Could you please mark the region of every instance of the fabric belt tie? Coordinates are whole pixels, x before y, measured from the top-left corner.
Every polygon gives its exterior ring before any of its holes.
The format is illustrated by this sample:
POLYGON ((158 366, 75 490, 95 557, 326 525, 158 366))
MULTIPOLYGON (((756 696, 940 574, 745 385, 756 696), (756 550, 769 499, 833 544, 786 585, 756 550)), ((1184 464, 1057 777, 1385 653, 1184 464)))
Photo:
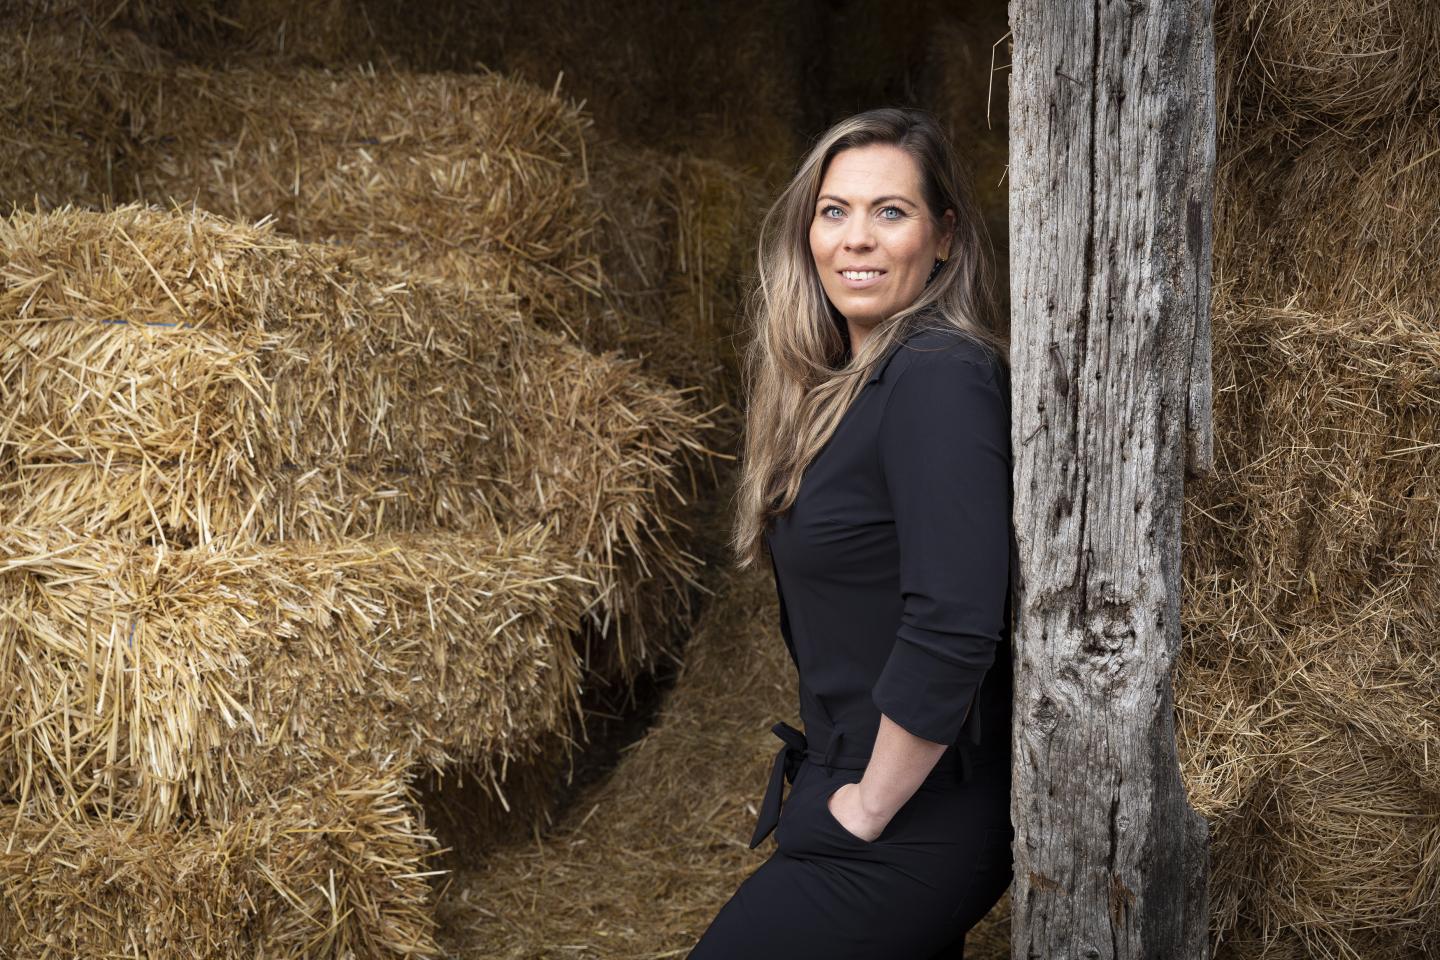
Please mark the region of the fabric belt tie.
POLYGON ((755 831, 748 847, 754 850, 778 824, 784 782, 793 783, 802 761, 808 750, 808 743, 805 734, 782 720, 773 725, 771 729, 783 742, 775 757, 767 789, 762 802, 755 831))

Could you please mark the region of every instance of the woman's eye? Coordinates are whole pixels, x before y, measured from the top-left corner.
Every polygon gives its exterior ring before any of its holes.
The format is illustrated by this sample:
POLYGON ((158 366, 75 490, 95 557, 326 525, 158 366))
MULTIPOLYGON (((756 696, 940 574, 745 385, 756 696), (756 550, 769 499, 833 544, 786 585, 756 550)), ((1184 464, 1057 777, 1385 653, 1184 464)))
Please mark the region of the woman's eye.
POLYGON ((882 219, 901 219, 904 215, 904 211, 899 208, 892 206, 888 206, 881 209, 882 219), (888 217, 882 215, 887 211, 892 211, 897 215, 888 217))
POLYGON ((842 212, 837 206, 829 205, 821 209, 821 216, 826 218, 835 219, 829 216, 830 211, 842 212))

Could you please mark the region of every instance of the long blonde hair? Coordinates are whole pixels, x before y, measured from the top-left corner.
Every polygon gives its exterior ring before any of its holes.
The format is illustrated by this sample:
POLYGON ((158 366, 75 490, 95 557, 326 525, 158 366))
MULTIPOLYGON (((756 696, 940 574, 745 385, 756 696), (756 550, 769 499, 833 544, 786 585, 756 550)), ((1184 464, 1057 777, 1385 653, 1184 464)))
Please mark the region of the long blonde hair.
POLYGON ((757 257, 758 277, 747 301, 743 377, 746 414, 731 547, 740 569, 760 560, 766 526, 794 503, 804 470, 824 446, 875 365, 897 341, 922 328, 956 329, 989 344, 1008 365, 1008 340, 996 306, 992 245, 972 194, 968 176, 934 118, 924 110, 883 107, 855 115, 836 123, 817 140, 762 221, 757 257), (950 255, 913 304, 880 322, 865 338, 858 356, 849 357, 848 326, 824 293, 809 245, 809 230, 821 184, 832 158, 844 149, 886 143, 905 150, 919 166, 925 207, 939 228, 946 208, 957 215, 950 255))

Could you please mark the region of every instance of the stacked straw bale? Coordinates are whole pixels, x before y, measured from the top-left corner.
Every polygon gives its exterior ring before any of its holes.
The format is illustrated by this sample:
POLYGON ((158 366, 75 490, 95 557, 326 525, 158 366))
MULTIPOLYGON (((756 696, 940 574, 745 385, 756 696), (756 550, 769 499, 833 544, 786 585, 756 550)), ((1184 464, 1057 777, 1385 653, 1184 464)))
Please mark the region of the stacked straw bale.
POLYGON ((522 319, 513 293, 422 277, 409 280, 348 247, 308 243, 202 211, 129 205, 107 211, 17 212, 0 226, 0 406, 0 543, 1 805, 9 817, 3 910, 24 918, 6 927, 16 944, 63 943, 76 952, 181 953, 204 937, 207 955, 433 955, 422 860, 431 850, 404 780, 419 770, 465 769, 504 804, 506 768, 554 750, 580 716, 581 669, 631 671, 661 651, 611 622, 682 603, 697 560, 674 544, 672 519, 703 419, 684 396, 638 375, 636 362, 595 355, 522 319), (586 617, 616 643, 581 657, 575 633, 586 617), (135 897, 148 900, 121 923, 101 922, 135 897), (84 885, 114 880, 102 897, 84 885))
POLYGON ((586 101, 599 126, 630 142, 681 154, 705 156, 773 182, 787 173, 801 144, 798 132, 806 129, 806 68, 812 64, 823 15, 808 3, 789 0, 758 4, 745 0, 712 0, 706 3, 679 4, 658 0, 619 0, 602 6, 583 0, 535 0, 522 4, 429 3, 422 11, 403 0, 381 0, 365 7, 378 24, 379 47, 415 69, 467 69, 479 61, 542 86, 550 87, 563 67, 567 84, 586 101), (616 42, 617 24, 623 25, 624 42, 616 42))
POLYGON ((1216 326, 1217 421, 1217 456, 1227 471, 1192 488, 1187 523, 1186 646, 1176 674, 1183 764, 1193 804, 1210 819, 1213 863, 1211 898, 1215 933, 1227 956, 1269 956, 1289 943, 1304 956, 1405 956, 1427 947, 1440 925, 1440 866, 1431 853, 1440 810, 1440 668, 1435 650, 1440 469, 1432 446, 1413 438, 1434 435, 1440 336, 1392 337, 1388 343, 1290 310, 1216 326))
POLYGON ((60 529, 9 529, 0 545, 0 567, 9 609, 0 627, 0 661, 7 673, 0 722, 12 771, 0 789, 27 802, 27 813, 54 818, 93 814, 131 819, 159 829, 180 816, 227 820, 233 809, 304 772, 323 768, 331 756, 400 757, 438 769, 463 760, 497 783, 502 763, 532 754, 542 733, 563 729, 578 705, 579 667, 569 640, 586 600, 585 581, 550 550, 541 527, 502 537, 415 535, 344 541, 168 550, 71 537, 60 529))
POLYGON ((419 74, 390 69, 317 70, 284 62, 214 71, 185 64, 120 30, 94 28, 94 16, 67 27, 54 16, 11 28, 0 56, 25 80, 25 93, 0 106, 0 125, 27 148, 0 157, 0 203, 45 209, 71 202, 96 206, 130 200, 193 205, 242 221, 273 217, 279 230, 301 239, 362 248, 386 266, 486 292, 515 294, 527 318, 599 352, 617 350, 640 359, 645 373, 703 393, 711 408, 728 412, 717 433, 733 428, 737 364, 731 339, 764 196, 756 178, 714 161, 633 148, 597 134, 587 114, 557 94, 498 74, 419 74))
POLYGON ((1440 316, 1431 266, 1440 250, 1440 140, 1434 75, 1438 20, 1432 4, 1324 2, 1286 5, 1235 0, 1216 9, 1221 119, 1212 318, 1217 471, 1187 485, 1184 617, 1186 641, 1176 672, 1178 735, 1190 800, 1210 821, 1212 934, 1217 957, 1374 958, 1430 956, 1440 947, 1440 678, 1434 641, 1440 624, 1440 316))
POLYGON ((1440 229, 1437 225, 1436 161, 1440 154, 1440 110, 1422 117, 1345 131, 1333 129, 1287 130, 1280 120, 1245 130, 1243 146, 1237 143, 1220 163, 1218 193, 1226 216, 1217 218, 1215 248, 1216 286, 1235 285, 1231 297, 1274 305, 1289 304, 1317 314, 1340 311, 1351 317, 1370 316, 1372 326, 1399 325, 1401 329, 1440 330, 1440 287, 1434 265, 1440 257, 1440 229))
POLYGON ((593 237, 599 212, 590 195, 584 149, 588 118, 560 96, 493 74, 469 75, 311 69, 237 68, 222 72, 183 66, 166 75, 163 95, 146 104, 145 132, 133 159, 135 198, 160 202, 177 198, 235 219, 274 216, 279 230, 304 240, 342 243, 369 250, 408 276, 437 276, 464 285, 518 294, 530 318, 580 334, 570 325, 579 322, 583 298, 598 293, 601 284, 593 237))
MULTIPOLYGON (((597 647, 596 673, 629 681, 652 659, 647 650, 678 615, 696 560, 676 545, 672 534, 699 488, 672 467, 679 446, 698 452, 720 446, 722 422, 678 411, 673 393, 633 387, 637 369, 705 395, 711 412, 725 411, 735 366, 725 332, 735 324, 743 246, 758 196, 753 182, 716 164, 654 157, 654 169, 597 191, 589 178, 590 120, 557 94, 500 76, 250 67, 214 72, 180 64, 111 31, 59 29, 42 20, 9 48, 33 90, 7 117, 13 128, 47 131, 50 141, 103 130, 115 155, 80 184, 51 182, 43 164, 0 165, 6 199, 24 206, 89 186, 78 200, 95 205, 131 197, 194 206, 242 220, 267 217, 277 230, 303 240, 360 251, 407 282, 406 298, 459 300, 441 340, 414 352, 411 385, 420 390, 488 368, 512 369, 504 396, 491 390, 486 402, 501 442, 478 473, 460 466, 436 431, 469 427, 443 410, 445 394, 432 394, 413 414, 436 413, 418 431, 405 412, 415 397, 389 384, 392 436, 364 438, 389 456, 341 475, 331 457, 292 457, 229 484, 234 496, 218 499, 199 479, 226 475, 223 462, 187 460, 185 471, 102 460, 106 498, 93 495, 103 481, 95 460, 21 472, 15 495, 49 517, 67 508, 92 512, 74 522, 195 527, 190 539, 243 522, 273 536, 362 535, 376 530, 452 526, 508 510, 551 522, 600 588, 593 629, 611 637, 597 647), (597 350, 639 354, 639 367, 553 343, 541 350, 495 315, 508 310, 597 350), (650 234, 620 235, 634 208, 660 211, 650 234), (453 339, 471 316, 480 353, 455 353, 453 339), (107 82, 106 98, 85 98, 94 76, 107 82), (668 264, 655 253, 665 243, 676 244, 668 264), (602 250, 616 272, 612 280, 601 269, 602 250), (449 351, 446 368, 425 366, 449 351)), ((202 363, 210 404, 248 405, 252 419, 265 413, 240 395, 247 376, 202 363)), ((144 353, 148 363, 172 364, 135 328, 73 350, 144 353)), ((299 398, 314 397, 316 433, 329 438, 337 428, 318 421, 341 384, 311 391, 300 377, 286 376, 299 398)), ((422 327, 437 310, 401 304, 401 321, 422 327)), ((298 354, 295 363, 322 378, 321 364, 298 354)), ((185 349, 224 354, 225 347, 192 341, 185 349)), ((267 436, 300 436, 266 425, 267 436)), ((354 423, 347 443, 369 429, 354 423)))
POLYGON ((292 237, 363 247, 390 266, 487 290, 516 293, 529 319, 567 333, 597 352, 616 349, 645 358, 644 369, 679 386, 700 386, 717 402, 733 401, 722 370, 734 371, 726 336, 735 327, 739 288, 750 265, 739 257, 759 219, 760 191, 756 180, 720 163, 629 148, 598 136, 584 111, 556 94, 497 74, 417 74, 387 69, 333 71, 279 64, 212 71, 185 65, 120 30, 62 29, 52 17, 9 31, 11 41, 0 54, 27 85, 0 116, 14 140, 31 147, 0 158, 0 203, 49 208, 67 201, 101 206, 106 199, 191 203, 236 219, 271 217, 292 237), (592 183, 590 166, 613 155, 606 173, 592 183), (49 162, 63 149, 69 161, 58 168, 49 162), (619 223, 637 232, 619 236, 619 223))
POLYGON ((167 205, 174 199, 239 221, 274 218, 280 231, 306 241, 340 243, 373 251, 387 266, 491 291, 516 293, 533 320, 578 335, 583 332, 582 303, 603 284, 594 247, 598 208, 587 187, 586 140, 590 119, 559 94, 494 74, 421 74, 358 68, 339 72, 281 64, 216 71, 191 66, 123 31, 67 28, 64 20, 44 19, 7 31, 0 57, 25 83, 0 106, 5 127, 23 146, 0 159, 0 202, 25 207, 113 201, 142 200, 167 205))
POLYGON ((705 4, 676 4, 660 0, 623 0, 602 6, 583 0, 533 0, 524 4, 414 3, 407 0, 36 0, 12 20, 64 24, 71 33, 131 31, 186 61, 212 68, 265 64, 272 68, 375 66, 426 73, 493 69, 548 90, 563 79, 601 126, 628 141, 711 158, 774 182, 792 165, 807 106, 802 94, 817 56, 814 35, 825 27, 812 5, 792 0, 757 6, 748 0, 714 0, 705 4), (629 41, 614 43, 616 24, 624 24, 629 41))
POLYGON ((285 787, 220 824, 182 823, 165 830, 149 830, 118 820, 42 819, 13 804, 0 805, 7 843, 0 847, 0 954, 9 957, 201 957, 228 960, 266 956, 303 957, 437 957, 427 864, 435 842, 418 823, 402 763, 356 768, 337 759, 315 778, 285 787))
POLYGON ((674 541, 688 489, 686 470, 709 423, 685 397, 651 384, 629 359, 595 356, 525 322, 505 295, 457 284, 400 278, 345 247, 298 243, 267 227, 243 227, 199 210, 173 215, 133 205, 108 214, 82 211, 16 216, 0 229, 6 285, 0 300, 11 334, 0 347, 7 418, 0 423, 1 516, 14 524, 59 524, 84 532, 191 546, 221 534, 263 541, 425 530, 486 530, 511 522, 542 522, 599 592, 590 616, 614 644, 596 653, 595 668, 629 677, 648 660, 647 630, 662 627, 692 582, 697 560, 674 541))
POLYGON ((722 164, 599 140, 587 115, 556 94, 491 72, 475 75, 278 68, 239 68, 222 72, 179 67, 148 109, 146 135, 136 150, 133 196, 156 202, 180 199, 234 217, 275 216, 278 229, 303 239, 342 243, 366 250, 409 276, 433 276, 463 287, 515 293, 527 317, 596 351, 621 350, 676 386, 700 388, 713 403, 732 402, 736 363, 728 337, 736 325, 742 281, 750 266, 745 253, 763 201, 757 181, 722 164))
POLYGON ((594 152, 593 184, 602 210, 599 237, 602 268, 609 281, 605 309, 594 321, 601 342, 623 343, 628 352, 644 356, 676 386, 702 386, 705 396, 724 406, 732 430, 741 405, 739 335, 745 285, 754 272, 754 244, 767 197, 761 182, 721 162, 613 142, 594 152))
POLYGON ((1236 126, 1251 127, 1260 121, 1275 120, 1293 128, 1316 123, 1335 128, 1355 128, 1417 115, 1440 106, 1440 9, 1430 0, 1384 0, 1375 4, 1348 0, 1293 0, 1287 4, 1261 0, 1224 0, 1214 9, 1217 38, 1217 91, 1222 103, 1234 107, 1225 117, 1224 135, 1237 136, 1236 126))
POLYGON ((131 108, 153 98, 170 57, 126 31, 99 32, 81 29, 68 19, 57 22, 46 19, 16 22, 0 11, 0 73, 11 80, 0 91, 0 127, 6 147, 0 151, 0 214, 9 213, 13 207, 48 209, 68 203, 99 202, 99 197, 124 195, 135 124, 143 122, 144 112, 131 108))

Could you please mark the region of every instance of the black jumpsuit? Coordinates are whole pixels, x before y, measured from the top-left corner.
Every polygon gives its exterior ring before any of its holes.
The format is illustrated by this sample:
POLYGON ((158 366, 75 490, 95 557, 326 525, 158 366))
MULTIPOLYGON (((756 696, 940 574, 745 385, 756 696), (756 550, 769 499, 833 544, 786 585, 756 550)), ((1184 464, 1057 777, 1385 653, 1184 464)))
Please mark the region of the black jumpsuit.
POLYGON ((1010 574, 1014 553, 1008 377, 989 349, 957 332, 920 330, 890 348, 805 473, 794 505, 767 534, 780 605, 781 632, 798 669, 802 733, 782 721, 771 728, 782 740, 750 847, 756 847, 773 828, 777 850, 736 889, 690 954, 691 960, 794 958, 933 960, 963 957, 964 934, 997 902, 1011 881, 1010 764, 1011 703, 1010 574), (850 833, 828 810, 828 797, 843 784, 860 780, 874 744, 882 712, 911 733, 949 746, 932 772, 873 842, 850 833), (794 784, 782 809, 783 780, 794 784))

